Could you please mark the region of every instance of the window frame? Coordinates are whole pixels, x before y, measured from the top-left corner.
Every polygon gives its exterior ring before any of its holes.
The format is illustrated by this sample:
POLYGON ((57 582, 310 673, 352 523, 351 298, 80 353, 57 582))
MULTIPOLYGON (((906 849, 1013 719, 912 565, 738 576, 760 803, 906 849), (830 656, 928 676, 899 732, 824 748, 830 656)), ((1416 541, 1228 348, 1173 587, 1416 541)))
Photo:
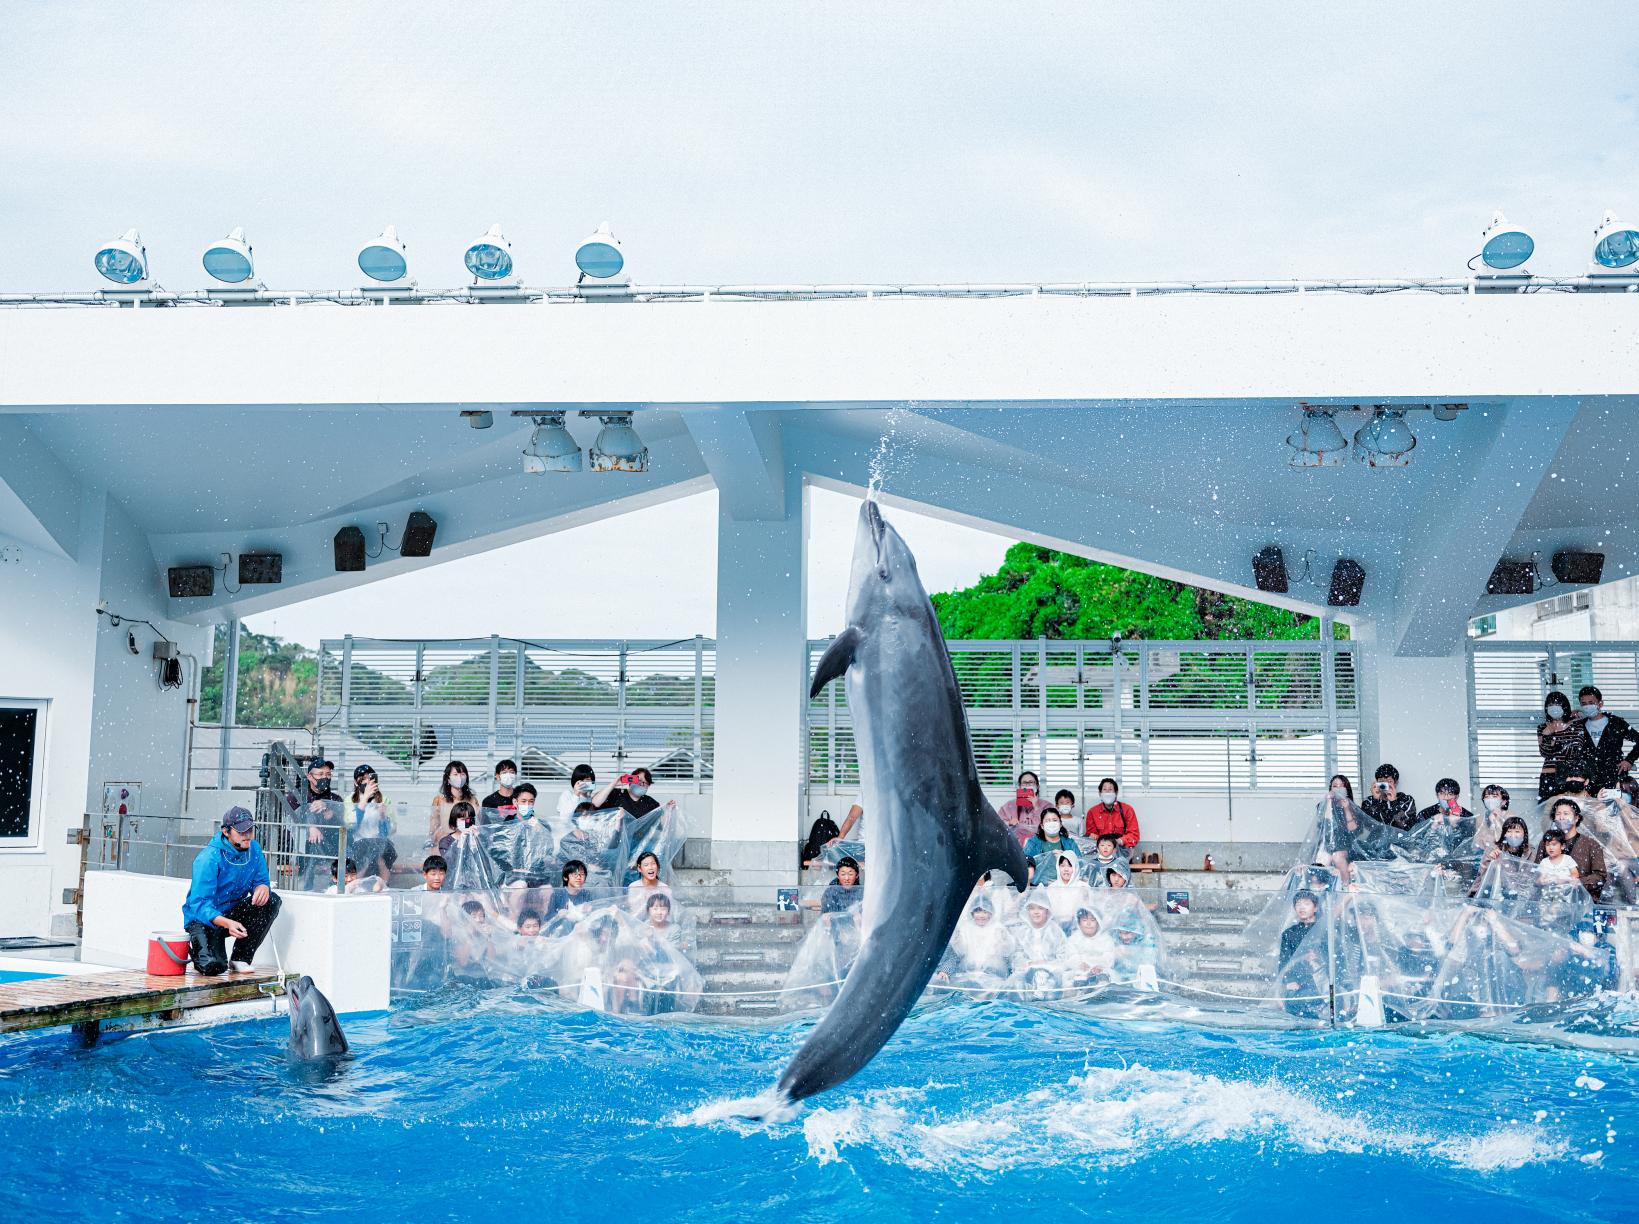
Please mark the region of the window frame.
POLYGON ((35 852, 41 848, 44 828, 45 781, 51 699, 0 696, 0 710, 30 709, 36 712, 28 813, 28 828, 25 834, 18 836, 0 836, 0 854, 11 852, 35 852))

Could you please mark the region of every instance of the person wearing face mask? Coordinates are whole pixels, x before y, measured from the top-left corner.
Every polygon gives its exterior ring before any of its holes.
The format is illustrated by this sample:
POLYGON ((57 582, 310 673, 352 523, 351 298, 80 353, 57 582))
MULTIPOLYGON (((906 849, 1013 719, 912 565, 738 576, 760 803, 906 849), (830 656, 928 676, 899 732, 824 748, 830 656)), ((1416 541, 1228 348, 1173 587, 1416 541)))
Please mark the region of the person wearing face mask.
POLYGON ((300 888, 315 889, 328 877, 328 869, 337 857, 344 820, 341 797, 332 791, 333 763, 316 757, 307 764, 304 788, 301 795, 287 795, 287 802, 297 810, 296 818, 302 822, 294 838, 297 862, 300 866, 300 888))
POLYGON ((1522 817, 1508 814, 1504 819, 1494 844, 1487 848, 1479 864, 1476 878, 1469 890, 1470 897, 1477 893, 1491 864, 1504 856, 1529 861, 1533 856, 1528 825, 1522 817))
POLYGON ((1038 827, 1041 812, 1044 806, 1042 802, 1042 787, 1039 777, 1034 771, 1024 770, 1018 776, 1014 795, 998 809, 998 815, 1014 834, 1021 846, 1027 843, 1038 827))
POLYGON ((1564 791, 1564 780, 1571 768, 1579 766, 1583 751, 1580 719, 1574 716, 1569 699, 1563 692, 1551 691, 1544 700, 1544 720, 1537 728, 1537 739, 1542 762, 1539 778, 1539 802, 1564 791))
POLYGON ((484 798, 481 805, 481 816, 484 821, 510 822, 517 818, 515 791, 518 781, 518 768, 515 762, 508 759, 497 762, 493 770, 497 789, 484 798))
POLYGON ((1602 788, 1615 786, 1619 778, 1630 772, 1639 756, 1639 732, 1627 720, 1604 709, 1602 695, 1597 687, 1588 684, 1579 691, 1580 713, 1580 745, 1582 757, 1588 768, 1589 790, 1596 792, 1602 788))
POLYGON ((468 784, 468 770, 460 760, 451 760, 444 768, 439 788, 432 800, 427 848, 434 847, 450 828, 450 811, 456 802, 465 802, 476 807, 477 797, 468 784))
POLYGON ((1551 805, 1549 812, 1550 827, 1534 857, 1539 864, 1546 860, 1546 842, 1556 832, 1563 844, 1564 856, 1574 864, 1577 877, 1595 902, 1602 900, 1608 876, 1604 851, 1594 839, 1581 833, 1582 814, 1577 802, 1567 798, 1560 798, 1551 805))
POLYGON ((1119 784, 1115 779, 1106 777, 1100 780, 1098 801, 1087 810, 1084 825, 1084 837, 1095 839, 1106 832, 1115 834, 1129 858, 1141 837, 1134 807, 1119 800, 1119 784))
POLYGON ((1481 823, 1476 832, 1476 839, 1483 843, 1493 842, 1500 834, 1503 822, 1507 819, 1511 798, 1509 792, 1501 785, 1493 783, 1486 786, 1482 791, 1483 813, 1480 818, 1481 823))
POLYGON ((1064 823, 1056 808, 1043 809, 1037 833, 1025 843, 1024 852, 1031 865, 1031 881, 1045 883, 1054 877, 1057 856, 1061 853, 1077 858, 1075 844, 1064 828, 1064 823))
POLYGON ((582 763, 573 767, 567 789, 558 797, 557 812, 559 819, 567 824, 580 804, 590 802, 594 810, 605 810, 609 805, 609 797, 615 786, 614 781, 600 788, 596 781, 596 772, 590 764, 582 763))

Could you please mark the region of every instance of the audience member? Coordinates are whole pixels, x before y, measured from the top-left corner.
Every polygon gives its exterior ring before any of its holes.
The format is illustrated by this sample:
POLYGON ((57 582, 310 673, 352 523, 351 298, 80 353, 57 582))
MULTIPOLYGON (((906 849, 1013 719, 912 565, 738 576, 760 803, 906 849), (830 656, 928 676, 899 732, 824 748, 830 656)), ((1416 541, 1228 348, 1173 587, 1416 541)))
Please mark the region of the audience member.
POLYGON ((427 846, 431 847, 439 843, 450 827, 450 809, 458 802, 465 802, 476 807, 477 797, 468 785, 468 772, 464 764, 457 760, 452 760, 445 766, 439 787, 432 801, 427 846))
MULTIPOLYGON (((1549 818, 1552 826, 1545 835, 1536 857, 1540 863, 1546 858, 1548 839, 1558 834, 1564 855, 1576 868, 1576 876, 1595 902, 1602 900, 1607 880, 1607 868, 1603 848, 1592 838, 1581 833, 1582 812, 1578 802, 1562 796, 1550 805, 1549 818)), ((1549 870, 1554 875, 1562 874, 1564 869, 1557 865, 1549 870)))
POLYGON ((411 891, 422 891, 437 892, 442 891, 448 869, 447 861, 440 854, 432 854, 425 858, 422 865, 423 883, 411 891))
POLYGON ((1574 861, 1565 854, 1566 839, 1561 829, 1556 828, 1546 831, 1539 849, 1538 874, 1539 881, 1546 885, 1568 884, 1579 881, 1580 873, 1574 861))
POLYGON ((448 807, 448 827, 437 843, 438 852, 447 858, 458 836, 468 835, 476 836, 477 810, 472 802, 465 800, 458 800, 448 807))
POLYGON ((861 797, 857 797, 851 805, 837 834, 826 843, 828 858, 832 855, 854 858, 856 862, 865 861, 866 855, 863 834, 864 810, 861 797))
POLYGON ((1299 953, 1305 939, 1315 928, 1319 911, 1319 898, 1312 891, 1303 888, 1294 895, 1292 905, 1294 921, 1281 932, 1279 954, 1280 991, 1286 1010, 1292 1015, 1311 1018, 1321 1015, 1326 1002, 1319 987, 1325 968, 1317 952, 1311 949, 1299 953))
POLYGON ((1588 789, 1596 792, 1605 786, 1614 786, 1619 777, 1628 773, 1639 758, 1639 732, 1627 720, 1604 709, 1602 693, 1596 686, 1588 685, 1579 690, 1580 714, 1580 742, 1581 756, 1588 769, 1588 789))
POLYGON ((497 789, 483 798, 480 810, 485 820, 510 821, 516 818, 515 788, 518 782, 518 767, 511 759, 504 759, 496 763, 493 771, 497 789))
POLYGON ((578 916, 583 907, 593 899, 589 890, 585 887, 588 873, 585 863, 577 859, 570 859, 563 867, 561 876, 562 886, 554 891, 548 905, 546 917, 549 923, 561 914, 571 919, 578 916))
POLYGON ((1070 854, 1060 852, 1055 859, 1055 872, 1047 887, 1048 895, 1054 920, 1067 927, 1073 921, 1076 911, 1092 901, 1091 886, 1079 876, 1077 859, 1070 854))
POLYGON ((1075 924, 1066 941, 1065 960, 1070 970, 1071 986, 1085 986, 1097 984, 1110 974, 1116 955, 1116 943, 1104 930, 1095 910, 1082 906, 1074 916, 1075 924))
POLYGON ((852 857, 844 856, 838 863, 834 880, 824 891, 820 903, 821 914, 840 913, 860 903, 862 894, 859 865, 852 857))
POLYGON ((1005 802, 998 810, 998 815, 1011 830, 1022 847, 1039 827, 1041 811, 1043 807, 1040 797, 1042 788, 1039 777, 1034 771, 1025 770, 1018 775, 1014 796, 1005 802))
POLYGON ((1566 774, 1570 767, 1579 763, 1582 755, 1582 730, 1580 719, 1572 715, 1569 698, 1563 692, 1551 691, 1544 700, 1544 722, 1537 726, 1537 740, 1542 763, 1539 775, 1539 802, 1561 792, 1566 774))
POLYGON ((1418 822, 1418 810, 1415 798, 1399 789, 1400 773, 1392 764, 1383 763, 1375 771, 1372 792, 1360 805, 1362 811, 1368 816, 1386 826, 1403 831, 1412 829, 1418 822))
POLYGON ((1100 780, 1098 802, 1087 810, 1083 834, 1090 839, 1107 832, 1115 833, 1129 857, 1141 838, 1135 809, 1131 805, 1119 800, 1119 784, 1115 779, 1107 777, 1100 780))
POLYGON ((595 770, 590 764, 582 763, 573 767, 566 790, 560 795, 557 806, 557 814, 560 820, 566 820, 583 804, 591 803, 591 810, 601 810, 609 806, 609 797, 614 788, 613 782, 601 788, 597 787, 595 770))
POLYGON ((1126 866, 1128 857, 1120 851, 1120 843, 1117 835, 1112 832, 1098 835, 1095 855, 1087 864, 1089 882, 1095 887, 1106 887, 1106 870, 1119 865, 1126 866))
POLYGON ((629 884, 627 890, 628 910, 634 915, 641 915, 650 896, 659 893, 670 895, 670 887, 658 877, 660 867, 657 855, 650 851, 645 851, 636 860, 633 865, 639 877, 629 884))
POLYGON ((1063 827, 1063 822, 1055 808, 1042 808, 1038 831, 1025 843, 1024 852, 1030 862, 1031 881, 1044 883, 1051 878, 1055 869, 1056 857, 1061 851, 1076 856, 1076 846, 1063 827))

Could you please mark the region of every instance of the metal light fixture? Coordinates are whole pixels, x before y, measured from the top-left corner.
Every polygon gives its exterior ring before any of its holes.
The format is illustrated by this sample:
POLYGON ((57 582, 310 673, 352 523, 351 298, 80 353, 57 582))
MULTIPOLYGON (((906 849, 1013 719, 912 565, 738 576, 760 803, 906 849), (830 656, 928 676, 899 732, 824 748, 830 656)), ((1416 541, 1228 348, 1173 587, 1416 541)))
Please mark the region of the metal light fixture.
POLYGON ((575 253, 575 261, 583 279, 588 276, 599 279, 610 279, 620 274, 624 267, 624 258, 619 240, 612 234, 608 221, 599 225, 596 231, 580 243, 575 253))
POLYGON ((1614 213, 1608 210, 1595 232, 1592 270, 1596 273, 1633 272, 1635 263, 1639 261, 1639 230, 1618 222, 1614 213))
POLYGON ((1286 442, 1295 451, 1289 466, 1300 467, 1334 466, 1343 462, 1349 444, 1334 420, 1334 409, 1305 406, 1299 429, 1287 437, 1286 442))
POLYGON ((493 413, 489 410, 462 410, 460 414, 473 430, 487 430, 493 426, 493 413))
POLYGON ((1403 467, 1409 465, 1409 453, 1418 443, 1405 421, 1406 409, 1380 406, 1374 410, 1372 418, 1356 433, 1354 441, 1356 457, 1370 467, 1403 467))
POLYGON ((469 245, 464 256, 465 265, 475 278, 475 283, 493 283, 506 280, 514 274, 514 264, 510 244, 502 232, 500 225, 496 222, 484 234, 469 245))
POLYGON ((648 467, 649 454, 632 425, 632 412, 616 412, 606 413, 592 412, 581 414, 597 416, 603 426, 588 453, 593 471, 645 472, 648 467))
POLYGON ((94 264, 99 274, 122 288, 135 289, 145 288, 150 278, 146 251, 137 229, 131 228, 120 237, 104 244, 94 255, 94 264))
POLYGON ((580 472, 583 468, 583 455, 580 447, 565 427, 565 412, 550 412, 533 416, 534 426, 529 445, 523 453, 523 469, 528 474, 561 473, 580 472))
POLYGON ((360 270, 371 279, 383 283, 393 283, 405 278, 408 271, 406 247, 399 237, 395 226, 389 224, 379 237, 361 247, 357 259, 360 270))
POLYGON ((1534 241, 1528 233, 1508 225, 1501 211, 1497 211, 1482 234, 1482 247, 1479 258, 1490 273, 1504 273, 1518 276, 1529 275, 1524 266, 1534 253, 1534 241))
POLYGON ((209 246, 204 253, 202 259, 203 265, 208 274, 216 280, 229 284, 239 284, 253 279, 254 269, 252 249, 246 241, 243 228, 235 227, 227 237, 209 246))

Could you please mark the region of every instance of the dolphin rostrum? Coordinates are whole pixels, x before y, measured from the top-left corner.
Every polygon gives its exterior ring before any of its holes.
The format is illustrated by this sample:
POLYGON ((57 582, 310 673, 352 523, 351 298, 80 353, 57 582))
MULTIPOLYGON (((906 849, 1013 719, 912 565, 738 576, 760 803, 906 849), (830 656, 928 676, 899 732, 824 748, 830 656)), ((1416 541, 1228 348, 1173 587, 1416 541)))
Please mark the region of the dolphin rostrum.
POLYGON ((1003 870, 1022 892, 1028 875, 1022 848, 981 793, 959 687, 939 625, 908 548, 870 498, 862 505, 853 554, 847 626, 819 660, 810 696, 845 672, 866 813, 862 945, 839 995, 780 1077, 776 1092, 791 1103, 846 1081, 871 1060, 901 1024, 929 982, 976 881, 989 870, 1003 870))
POLYGON ((290 1037, 289 1046, 291 1054, 299 1060, 319 1060, 347 1055, 349 1046, 332 1006, 326 997, 316 986, 310 976, 304 975, 288 987, 290 1037))

